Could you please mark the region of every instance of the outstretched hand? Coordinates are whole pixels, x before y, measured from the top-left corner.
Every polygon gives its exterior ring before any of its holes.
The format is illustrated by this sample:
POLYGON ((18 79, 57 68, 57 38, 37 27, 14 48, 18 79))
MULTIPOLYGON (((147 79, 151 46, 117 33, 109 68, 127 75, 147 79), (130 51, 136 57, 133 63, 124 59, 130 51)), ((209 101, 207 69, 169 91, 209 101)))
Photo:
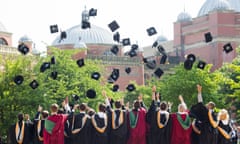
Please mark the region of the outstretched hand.
POLYGON ((202 89, 202 86, 198 84, 197 87, 198 92, 201 93, 202 89))
POLYGON ((38 108, 38 112, 42 112, 42 108, 43 109, 41 105, 39 105, 38 108))
POLYGON ((138 97, 138 101, 141 102, 142 102, 143 97, 141 93, 138 97))
POLYGON ((183 95, 179 95, 179 98, 180 102, 184 102, 184 100, 182 96, 183 95))

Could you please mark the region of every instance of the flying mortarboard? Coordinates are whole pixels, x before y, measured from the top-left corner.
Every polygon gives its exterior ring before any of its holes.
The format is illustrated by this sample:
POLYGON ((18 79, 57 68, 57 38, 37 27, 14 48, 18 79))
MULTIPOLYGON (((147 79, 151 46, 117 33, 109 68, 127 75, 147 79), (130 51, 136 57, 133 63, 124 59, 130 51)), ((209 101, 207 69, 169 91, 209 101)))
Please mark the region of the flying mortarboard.
POLYGON ((126 38, 122 40, 122 45, 124 46, 131 45, 130 39, 128 38, 126 38))
POLYGON ((77 64, 80 68, 81 67, 85 65, 84 60, 83 58, 77 60, 77 64))
POLYGON ((158 68, 154 71, 154 73, 159 79, 164 73, 164 71, 162 69, 158 68))
POLYGON ((117 81, 118 77, 119 79, 120 72, 119 74, 119 69, 116 69, 114 68, 110 76, 110 77, 113 81, 117 81))
POLYGON ((156 40, 152 45, 152 48, 157 47, 158 43, 156 40))
POLYGON ((78 95, 74 94, 72 94, 72 96, 74 100, 74 101, 78 101, 80 98, 78 95))
POLYGON ((196 59, 195 55, 193 54, 189 54, 188 56, 187 54, 187 59, 193 62, 194 63, 196 59))
POLYGON ((114 54, 115 54, 116 56, 119 51, 119 49, 117 45, 113 45, 110 51, 114 54))
POLYGON ((91 99, 95 98, 96 96, 96 91, 93 89, 88 89, 86 93, 86 96, 91 99))
POLYGON ((115 31, 120 27, 116 21, 115 20, 113 21, 112 22, 108 24, 108 26, 111 30, 113 33, 115 31))
POLYGON ((51 59, 51 64, 56 64, 56 61, 55 56, 52 56, 51 59))
POLYGON ((160 64, 165 64, 167 59, 167 55, 162 55, 160 62, 160 64))
POLYGON ((207 43, 212 41, 213 37, 212 39, 212 36, 210 32, 208 32, 204 34, 205 38, 205 42, 207 43))
POLYGON ((126 67, 125 70, 125 71, 127 74, 131 73, 131 68, 130 67, 126 67))
POLYGON ((45 70, 50 69, 50 64, 51 66, 50 62, 45 62, 41 65, 40 70, 40 72, 44 72, 45 70))
POLYGON ((25 55, 29 52, 29 48, 23 43, 22 43, 18 45, 18 51, 25 55))
POLYGON ((126 88, 129 92, 131 92, 135 90, 136 89, 134 85, 135 84, 128 84, 126 88))
POLYGON ((97 14, 97 9, 91 8, 89 11, 89 16, 96 16, 97 14))
POLYGON ((146 66, 150 69, 155 69, 156 67, 156 61, 154 60, 150 60, 152 61, 148 61, 146 64, 146 66))
POLYGON ((136 51, 131 49, 128 54, 130 57, 134 57, 137 56, 137 52, 136 51))
POLYGON ((52 79, 56 80, 58 75, 58 72, 56 71, 51 72, 51 75, 50 75, 52 79))
POLYGON ((67 38, 67 34, 66 31, 62 31, 60 35, 60 39, 62 40, 67 38))
POLYGON ((151 36, 157 34, 157 32, 155 28, 153 27, 151 27, 147 29, 148 36, 151 36))
POLYGON ((90 22, 86 21, 82 21, 82 26, 81 24, 82 29, 92 28, 91 27, 91 26, 90 22))
POLYGON ((228 43, 223 46, 223 50, 227 53, 231 52, 233 49, 232 45, 230 44, 232 43, 228 43))
POLYGON ((56 24, 54 25, 50 25, 50 32, 52 33, 56 33, 60 30, 58 30, 58 25, 56 24))
POLYGON ((191 70, 193 65, 193 62, 191 60, 187 59, 184 61, 184 68, 187 70, 191 70))
POLYGON ((119 85, 115 84, 116 85, 113 85, 112 91, 115 92, 117 92, 119 88, 119 85))
POLYGON ((119 43, 120 41, 120 36, 119 32, 116 32, 113 36, 113 40, 119 43))
POLYGON ((148 59, 147 58, 143 58, 143 62, 146 63, 148 62, 148 59))
POLYGON ((160 53, 165 54, 165 50, 163 46, 161 45, 160 44, 157 48, 160 53))
POLYGON ((136 50, 140 47, 136 44, 132 44, 134 45, 131 45, 131 49, 134 50, 136 50))
POLYGON ((99 79, 101 76, 102 75, 98 72, 93 72, 91 76, 92 79, 99 80, 99 79))
POLYGON ((204 69, 206 65, 206 62, 202 61, 199 61, 197 67, 200 69, 204 69))
POLYGON ((24 79, 22 75, 18 75, 14 77, 14 82, 18 85, 22 84, 24 80, 24 79))
POLYGON ((32 89, 36 89, 39 85, 37 81, 35 80, 33 80, 29 85, 32 89))

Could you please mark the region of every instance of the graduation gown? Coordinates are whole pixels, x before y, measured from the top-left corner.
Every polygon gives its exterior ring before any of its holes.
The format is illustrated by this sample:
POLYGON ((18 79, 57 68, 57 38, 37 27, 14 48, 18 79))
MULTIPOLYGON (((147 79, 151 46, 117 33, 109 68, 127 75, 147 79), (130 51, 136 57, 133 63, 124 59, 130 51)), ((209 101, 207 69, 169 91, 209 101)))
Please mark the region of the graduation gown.
POLYGON ((43 144, 43 136, 44 122, 46 120, 41 120, 40 117, 40 112, 38 112, 35 117, 34 122, 34 144, 43 144))
POLYGON ((104 117, 101 117, 98 112, 97 114, 93 115, 91 119, 91 137, 92 135, 91 140, 91 144, 108 144, 109 141, 108 136, 109 129, 108 122, 108 118, 106 114, 104 117))
POLYGON ((110 144, 126 144, 127 140, 127 130, 128 132, 127 125, 127 118, 126 111, 124 110, 111 110, 113 111, 109 111, 109 123, 111 126, 109 134, 110 136, 110 144))
POLYGON ((191 144, 191 134, 192 130, 190 117, 189 117, 187 112, 185 113, 175 113, 171 114, 172 123, 171 134, 171 144, 191 144))
POLYGON ((156 106, 154 101, 153 101, 150 107, 150 108, 147 113, 147 120, 150 126, 150 131, 148 141, 149 144, 170 144, 170 139, 171 125, 170 114, 166 111, 159 111, 156 106))
POLYGON ((78 114, 74 116, 73 115, 72 124, 71 132, 72 138, 72 143, 75 144, 89 144, 90 142, 91 137, 90 136, 90 125, 91 121, 89 116, 87 114, 83 113, 80 113, 78 114))
POLYGON ((198 126, 201 133, 197 135, 198 137, 198 144, 218 144, 217 139, 218 131, 216 127, 217 127, 216 119, 216 115, 208 110, 203 103, 198 103, 194 105, 193 105, 190 110, 190 116, 195 118, 198 122, 198 126))
POLYGON ((26 123, 23 121, 18 121, 18 122, 10 127, 9 132, 10 140, 10 144, 31 144, 32 142, 32 138, 34 133, 33 132, 33 125, 29 124, 31 123, 26 123))
POLYGON ((146 135, 147 129, 146 114, 146 110, 144 108, 140 108, 137 110, 132 110, 128 113, 128 117, 129 137, 127 143, 128 144, 146 144, 146 135))
POLYGON ((232 144, 231 140, 231 136, 232 128, 229 123, 225 124, 221 121, 220 121, 218 126, 219 128, 218 143, 219 144, 232 144), (226 137, 229 136, 229 138, 226 137))
POLYGON ((54 114, 56 115, 49 116, 47 120, 45 120, 45 125, 43 133, 44 140, 44 144, 64 144, 64 125, 68 117, 64 114, 54 114))

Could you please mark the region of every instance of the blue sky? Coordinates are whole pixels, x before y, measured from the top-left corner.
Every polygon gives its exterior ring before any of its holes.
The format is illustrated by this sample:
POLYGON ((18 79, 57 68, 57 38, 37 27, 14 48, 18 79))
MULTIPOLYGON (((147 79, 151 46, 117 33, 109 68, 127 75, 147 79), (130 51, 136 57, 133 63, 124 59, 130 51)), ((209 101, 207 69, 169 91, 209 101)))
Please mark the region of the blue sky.
POLYGON ((166 36, 169 40, 173 39, 173 24, 177 19, 178 14, 184 10, 190 14, 194 19, 196 17, 199 10, 205 1, 206 0, 131 0, 1 0, 0 18, 0 22, 2 22, 9 32, 13 33, 13 46, 17 47, 17 42, 21 36, 26 35, 30 37, 37 45, 39 49, 43 49, 44 46, 42 42, 50 45, 54 39, 59 34, 51 34, 49 28, 50 25, 57 24, 63 31, 73 26, 80 24, 81 20, 81 13, 84 9, 85 5, 88 9, 95 8, 98 10, 96 17, 91 18, 91 22, 96 25, 104 28, 110 30, 107 26, 111 21, 116 20, 120 26, 119 31, 122 37, 129 37, 133 43, 136 42, 141 46, 151 45, 154 40, 160 35, 166 36), (155 27, 158 33, 159 34, 149 37, 146 32, 146 29, 152 26, 155 27))

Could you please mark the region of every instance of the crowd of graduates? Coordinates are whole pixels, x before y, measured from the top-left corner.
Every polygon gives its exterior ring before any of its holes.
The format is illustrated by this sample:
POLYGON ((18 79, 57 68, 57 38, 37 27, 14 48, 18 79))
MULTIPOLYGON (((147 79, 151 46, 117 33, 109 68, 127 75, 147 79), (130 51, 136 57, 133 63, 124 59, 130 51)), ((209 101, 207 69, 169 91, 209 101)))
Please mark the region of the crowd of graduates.
POLYGON ((231 122, 228 111, 226 109, 222 109, 218 112, 214 111, 215 106, 214 102, 208 102, 207 104, 203 104, 202 93, 202 86, 197 85, 198 99, 198 103, 193 105, 188 109, 182 96, 179 96, 180 103, 179 103, 177 112, 171 112, 171 104, 161 100, 159 93, 156 92, 156 87, 152 86, 152 102, 149 108, 145 106, 141 95, 133 103, 132 109, 130 108, 128 102, 125 106, 123 100, 119 100, 113 101, 107 96, 105 91, 101 92, 105 100, 105 103, 99 104, 97 112, 85 103, 77 104, 69 107, 68 100, 64 100, 62 104, 63 110, 61 110, 57 104, 51 104, 49 113, 40 106, 38 107, 38 111, 34 119, 32 122, 26 114, 27 119, 25 119, 23 114, 18 114, 18 121, 10 128, 9 133, 10 143, 13 144, 237 144, 237 130, 231 122))

